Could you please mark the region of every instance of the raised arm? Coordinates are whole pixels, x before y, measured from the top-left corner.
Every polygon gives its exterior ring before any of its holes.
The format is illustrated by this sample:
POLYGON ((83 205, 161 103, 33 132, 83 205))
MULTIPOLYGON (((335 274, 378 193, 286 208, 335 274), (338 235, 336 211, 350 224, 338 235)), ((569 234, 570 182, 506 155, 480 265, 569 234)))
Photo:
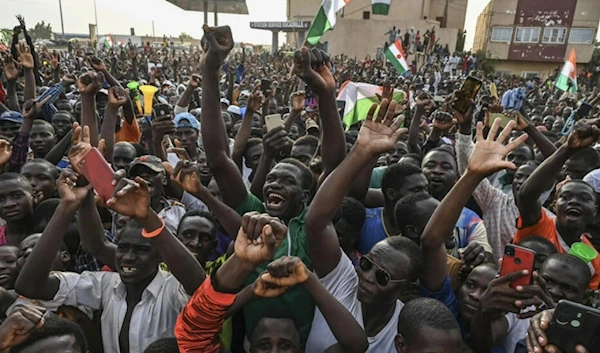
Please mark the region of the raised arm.
POLYGON ((81 187, 76 187, 77 177, 74 173, 69 174, 63 173, 59 179, 57 184, 59 193, 61 197, 60 203, 49 223, 44 230, 38 242, 34 248, 31 254, 32 255, 25 264, 16 281, 15 288, 18 293, 28 298, 46 300, 52 300, 58 291, 60 282, 58 278, 50 275, 51 268, 69 225, 77 210, 81 202, 91 190, 91 186, 81 187))
POLYGON ((234 162, 228 157, 229 146, 225 137, 226 132, 220 109, 219 80, 219 70, 225 58, 234 44, 229 26, 212 28, 204 25, 205 43, 201 61, 203 69, 202 116, 201 132, 208 163, 219 187, 224 203, 234 208, 240 205, 247 196, 247 191, 240 172, 234 162))
POLYGON ((551 141, 536 128, 534 124, 532 124, 528 118, 524 107, 523 106, 520 112, 514 112, 518 120, 518 128, 528 134, 540 151, 545 159, 552 155, 557 149, 551 141))
POLYGON ((109 163, 112 162, 115 140, 115 132, 119 108, 127 104, 129 100, 127 94, 123 88, 119 86, 112 86, 108 92, 108 104, 102 124, 100 139, 104 139, 105 143, 104 157, 109 163))
POLYGON ((279 126, 267 132, 263 137, 262 141, 264 149, 256 171, 255 171, 250 190, 255 196, 261 200, 263 199, 262 189, 266 181, 267 174, 268 174, 277 158, 282 152, 288 154, 292 146, 293 142, 288 136, 283 126, 279 126))
POLYGON ((232 158, 241 174, 243 170, 243 154, 251 134, 253 116, 261 107, 264 103, 264 97, 260 91, 256 91, 251 94, 248 100, 247 109, 242 121, 240 128, 237 133, 235 139, 232 154, 232 158))
POLYGON ((101 88, 104 81, 104 77, 102 73, 96 73, 89 71, 79 77, 77 84, 79 92, 81 96, 81 120, 82 126, 88 126, 90 130, 90 139, 92 146, 98 146, 99 138, 98 120, 96 110, 95 96, 101 88))
POLYGON ((308 238, 308 251, 318 277, 323 277, 332 271, 339 262, 341 251, 337 235, 332 221, 338 212, 344 197, 352 185, 356 171, 365 167, 370 160, 381 153, 391 150, 399 137, 406 129, 397 130, 402 120, 399 119, 392 123, 396 103, 383 99, 378 115, 374 118, 375 111, 377 105, 373 105, 359 133, 358 140, 348 155, 342 162, 325 180, 315 196, 309 208, 305 221, 308 238))
POLYGON ((412 153, 421 153, 421 146, 419 146, 417 141, 420 128, 421 119, 425 113, 429 109, 433 109, 434 105, 432 101, 429 96, 425 94, 416 98, 416 105, 414 109, 412 120, 410 124, 409 131, 408 145, 412 153))
POLYGON ((268 297, 272 292, 298 285, 303 286, 311 296, 325 319, 337 342, 334 348, 329 348, 327 352, 362 353, 368 349, 368 343, 366 333, 350 312, 320 283, 318 277, 308 270, 300 258, 296 257, 281 257, 267 266, 267 273, 260 276, 255 285, 255 295, 268 297), (268 288, 268 285, 274 285, 276 288, 268 288))
POLYGON ((36 93, 36 82, 34 72, 34 66, 35 68, 34 60, 30 47, 24 43, 19 43, 17 50, 19 57, 19 62, 24 71, 25 84, 24 89, 24 97, 25 101, 32 99, 35 99, 36 93))
POLYGON ((6 90, 7 88, 6 104, 9 109, 15 111, 21 111, 16 93, 16 81, 19 76, 20 72, 19 65, 12 56, 6 53, 2 53, 4 65, 3 69, 4 75, 7 81, 6 90))
POLYGON ((568 138, 567 143, 560 147, 535 170, 522 186, 518 194, 517 203, 522 221, 521 227, 527 227, 537 223, 543 214, 539 200, 541 194, 552 187, 554 182, 555 177, 561 170, 563 165, 573 154, 582 149, 591 146, 598 138, 598 120, 591 123, 581 120, 575 124, 571 133, 568 138))
POLYGON ((501 169, 516 169, 515 164, 502 160, 506 155, 527 139, 527 135, 522 135, 516 140, 506 145, 502 144, 508 139, 515 124, 511 122, 500 134, 496 140, 500 122, 498 119, 493 125, 486 140, 483 136, 483 124, 478 122, 477 131, 477 142, 470 158, 467 170, 444 198, 431 217, 421 237, 421 246, 426 262, 426 268, 420 282, 430 291, 439 291, 447 277, 445 240, 452 232, 464 206, 479 183, 487 176, 501 169))
POLYGON ((105 63, 102 60, 95 56, 88 56, 87 59, 90 64, 98 73, 102 73, 107 83, 112 87, 117 86, 123 88, 119 82, 117 81, 106 67, 105 63))
POLYGON ((321 143, 323 173, 320 179, 323 180, 339 165, 346 155, 346 147, 344 133, 337 107, 335 94, 336 88, 336 83, 334 78, 329 69, 330 65, 330 59, 326 53, 315 48, 311 49, 304 47, 299 51, 294 54, 294 70, 295 74, 302 78, 318 97, 319 103, 319 111, 322 130, 321 143))
POLYGON ((201 83, 201 79, 199 75, 194 74, 190 79, 187 86, 185 90, 179 99, 176 105, 175 110, 176 114, 180 112, 187 112, 195 89, 199 87, 201 83))

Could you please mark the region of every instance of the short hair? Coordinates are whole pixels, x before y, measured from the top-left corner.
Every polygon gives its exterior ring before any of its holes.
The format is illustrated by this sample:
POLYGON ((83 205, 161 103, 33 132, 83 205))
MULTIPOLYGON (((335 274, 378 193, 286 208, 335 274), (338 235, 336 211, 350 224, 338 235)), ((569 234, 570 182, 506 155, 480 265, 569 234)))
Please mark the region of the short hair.
MULTIPOLYGON (((581 179, 573 179, 566 182, 569 184, 576 184, 585 185, 583 186, 591 190, 594 198, 594 200, 595 204, 598 200, 598 195, 595 190, 594 187, 581 179)), ((559 196, 563 189, 561 187, 560 189, 557 193, 559 196)))
POLYGON ((416 153, 407 153, 400 158, 412 158, 418 161, 420 166, 422 160, 422 156, 416 153))
MULTIPOLYGON (((288 308, 279 306, 270 306, 263 312, 261 317, 257 320, 257 324, 255 328, 262 319, 274 319, 287 320, 291 320, 294 325, 295 330, 300 333, 299 327, 300 327, 298 322, 295 316, 288 308)), ((250 333, 249 338, 253 335, 254 331, 250 333)))
POLYGON ((534 149, 530 146, 528 144, 524 144, 524 143, 514 148, 523 148, 528 149, 528 150, 531 154, 533 158, 532 160, 534 160, 536 155, 534 149))
POLYGON ((385 239, 392 248, 401 252, 409 258, 408 275, 408 280, 412 282, 418 280, 422 273, 422 269, 424 268, 425 261, 421 249, 413 241, 405 237, 399 236, 393 236, 385 239))
POLYGON ((37 119, 33 121, 32 126, 37 126, 41 125, 45 126, 49 128, 54 135, 55 133, 55 132, 54 128, 51 123, 48 122, 44 120, 38 119, 37 119))
POLYGON ((214 231, 212 235, 216 236, 217 225, 217 221, 209 212, 199 209, 195 210, 191 210, 187 212, 183 215, 179 221, 179 224, 177 229, 177 233, 179 233, 182 224, 185 219, 189 217, 198 216, 206 219, 212 223, 214 227, 214 231))
POLYGON ((528 248, 529 244, 539 244, 545 247, 549 250, 551 254, 554 254, 558 252, 555 245, 547 239, 542 237, 538 235, 532 235, 526 237, 522 239, 516 244, 523 247, 528 248))
POLYGON ((79 325, 64 318, 61 318, 55 315, 50 315, 45 317, 44 325, 40 328, 33 331, 25 341, 9 349, 11 353, 19 353, 28 347, 42 340, 53 337, 68 336, 74 336, 75 339, 80 348, 81 352, 84 353, 88 351, 88 346, 87 341, 83 332, 79 325))
POLYGON ((402 231, 404 227, 410 224, 409 222, 416 219, 420 217, 421 213, 415 205, 419 202, 427 200, 433 197, 427 193, 412 193, 405 196, 398 200, 394 208, 394 212, 395 218, 398 228, 402 231))
POLYGON ((244 155, 245 154, 247 150, 255 146, 260 145, 262 144, 262 140, 261 138, 253 137, 254 138, 250 138, 246 144, 244 151, 244 155))
POLYGON ((139 156, 147 155, 148 153, 147 149, 141 144, 139 143, 131 143, 131 145, 135 148, 136 152, 136 157, 141 157, 139 156))
POLYGON ((569 158, 571 160, 580 160, 586 163, 585 164, 590 166, 590 170, 593 169, 600 164, 600 157, 596 151, 591 147, 587 147, 578 151, 569 158))
POLYGON ((36 206, 34 210, 32 218, 33 228, 34 232, 43 232, 44 229, 41 227, 46 225, 50 220, 54 214, 60 203, 60 198, 51 198, 43 201, 36 206))
POLYGON ((21 172, 25 165, 34 163, 41 164, 42 164, 48 167, 52 172, 54 179, 58 179, 60 172, 58 168, 53 164, 47 160, 46 160, 42 158, 35 158, 27 162, 21 168, 21 172))
POLYGON ((21 174, 12 172, 8 172, 0 174, 0 182, 7 181, 16 181, 22 184, 22 185, 26 192, 32 193, 33 191, 32 187, 27 178, 21 174))
POLYGON ((414 164, 406 163, 396 163, 386 169, 383 175, 381 184, 382 186, 381 188, 383 192, 385 198, 385 190, 390 189, 399 189, 405 182, 406 178, 412 175, 418 174, 422 174, 422 169, 414 164))
POLYGON ((365 207, 362 203, 355 199, 350 197, 345 197, 342 201, 341 208, 341 212, 340 219, 344 220, 349 224, 358 229, 360 229, 363 227, 366 217, 366 212, 365 207))
POLYGON ((177 342, 176 338, 172 337, 168 337, 170 338, 165 338, 159 339, 155 341, 148 346, 146 348, 142 353, 179 353, 180 351, 177 342))
POLYGON ((430 150, 430 151, 424 155, 423 159, 424 159, 430 154, 434 152, 439 152, 446 153, 451 156, 457 166, 456 153, 454 149, 451 145, 445 144, 430 150))
POLYGON ((420 329, 427 327, 445 331, 460 330, 460 327, 455 317, 449 309, 441 302, 435 299, 420 297, 412 300, 405 304, 400 313, 398 321, 398 333, 407 341, 413 340, 421 338, 420 329))
POLYGON ((316 137, 311 135, 306 135, 299 138, 294 142, 293 146, 306 146, 310 147, 313 152, 312 154, 314 155, 318 148, 319 142, 319 138, 316 137))
POLYGON ((574 255, 563 253, 556 253, 549 256, 544 263, 545 264, 551 260, 555 260, 560 262, 575 270, 575 272, 580 273, 584 276, 584 281, 587 289, 587 285, 590 281, 592 276, 590 269, 586 263, 582 260, 574 255))
POLYGON ((71 121, 74 122, 75 120, 71 112, 65 110, 61 110, 54 113, 52 117, 53 117, 58 114, 66 115, 70 117, 71 121))
POLYGON ((301 181, 303 189, 308 190, 312 190, 313 181, 313 177, 312 173, 308 167, 299 161, 295 159, 291 158, 286 158, 282 160, 277 164, 290 164, 300 169, 301 173, 301 181))

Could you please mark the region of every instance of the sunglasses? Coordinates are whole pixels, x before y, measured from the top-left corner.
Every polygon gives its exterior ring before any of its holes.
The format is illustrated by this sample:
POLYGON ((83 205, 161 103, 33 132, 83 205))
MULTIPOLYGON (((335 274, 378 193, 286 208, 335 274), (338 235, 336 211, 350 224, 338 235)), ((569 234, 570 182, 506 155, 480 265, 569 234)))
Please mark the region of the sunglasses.
POLYGON ((375 268, 375 274, 377 283, 382 286, 386 286, 389 283, 405 283, 409 281, 405 280, 393 280, 388 272, 376 264, 370 259, 364 255, 359 258, 359 266, 362 272, 368 272, 375 268))

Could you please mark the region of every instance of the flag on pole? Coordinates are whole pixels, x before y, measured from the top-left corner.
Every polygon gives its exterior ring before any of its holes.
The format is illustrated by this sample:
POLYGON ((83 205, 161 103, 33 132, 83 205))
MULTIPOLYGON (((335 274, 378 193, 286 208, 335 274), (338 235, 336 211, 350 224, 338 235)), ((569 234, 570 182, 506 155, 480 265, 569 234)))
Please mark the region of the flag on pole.
POLYGON ((111 34, 110 34, 105 38, 104 42, 104 46, 107 48, 111 48, 113 45, 113 39, 111 34))
MULTIPOLYGON (((360 121, 365 120, 368 112, 373 103, 379 104, 380 100, 378 96, 383 92, 383 88, 380 86, 364 83, 356 83, 351 81, 347 81, 342 84, 337 100, 346 102, 343 114, 343 120, 347 128, 355 124, 360 121)), ((404 95, 403 91, 395 89, 393 95, 393 100, 397 102, 402 102, 404 99, 404 95)))
POLYGON ((555 86, 565 92, 569 91, 574 94, 577 90, 577 80, 576 59, 576 55, 575 50, 576 49, 572 48, 567 61, 565 63, 555 83, 555 86), (572 85, 569 90, 569 81, 572 85))
POLYGON ((306 40, 309 44, 314 45, 318 43, 323 35, 334 27, 336 23, 336 15, 345 5, 352 0, 323 0, 323 1, 314 19, 308 32, 306 40))
POLYGON ((382 15, 388 15, 389 10, 390 6, 391 0, 372 0, 372 12, 373 14, 382 15))
POLYGON ((393 65, 400 74, 404 72, 409 70, 409 66, 406 60, 402 46, 401 41, 397 40, 396 42, 392 43, 389 47, 385 49, 384 53, 389 62, 393 65))

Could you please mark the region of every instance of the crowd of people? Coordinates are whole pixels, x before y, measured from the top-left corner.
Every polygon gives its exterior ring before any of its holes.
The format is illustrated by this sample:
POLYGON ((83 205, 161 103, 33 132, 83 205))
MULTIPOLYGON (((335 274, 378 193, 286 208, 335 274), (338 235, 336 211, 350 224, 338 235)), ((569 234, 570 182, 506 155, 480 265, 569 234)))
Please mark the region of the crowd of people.
MULTIPOLYGON (((235 43, 229 27, 205 27, 201 50, 126 46, 102 49, 74 48, 63 53, 35 47, 25 29, 25 19, 19 17, 10 52, 3 52, 0 106, 0 352, 168 352, 223 352, 522 353, 561 352, 548 328, 560 300, 600 308, 600 213, 600 169, 598 87, 590 82, 580 84, 576 93, 561 92, 552 85, 553 79, 498 78, 471 67, 446 69, 435 52, 408 76, 399 76, 385 61, 332 57, 316 48, 301 48, 292 55, 231 53, 235 43), (348 80, 382 85, 381 95, 357 125, 344 126, 336 96, 341 84, 348 80), (507 244, 536 251, 532 270, 500 271, 507 244), (484 83, 465 114, 453 108, 467 74, 484 83), (110 164, 112 177, 104 178, 103 160, 110 164), (156 87, 155 96, 140 92, 142 86, 156 87), (530 277, 532 281, 515 287, 511 282, 530 277), (511 119, 502 128, 498 113, 511 119), (593 108, 579 115, 584 102, 593 108), (394 88, 404 92, 394 101, 394 88), (589 252, 573 251, 582 246, 589 252)), ((578 344, 576 353, 597 352, 597 348, 578 344)))

